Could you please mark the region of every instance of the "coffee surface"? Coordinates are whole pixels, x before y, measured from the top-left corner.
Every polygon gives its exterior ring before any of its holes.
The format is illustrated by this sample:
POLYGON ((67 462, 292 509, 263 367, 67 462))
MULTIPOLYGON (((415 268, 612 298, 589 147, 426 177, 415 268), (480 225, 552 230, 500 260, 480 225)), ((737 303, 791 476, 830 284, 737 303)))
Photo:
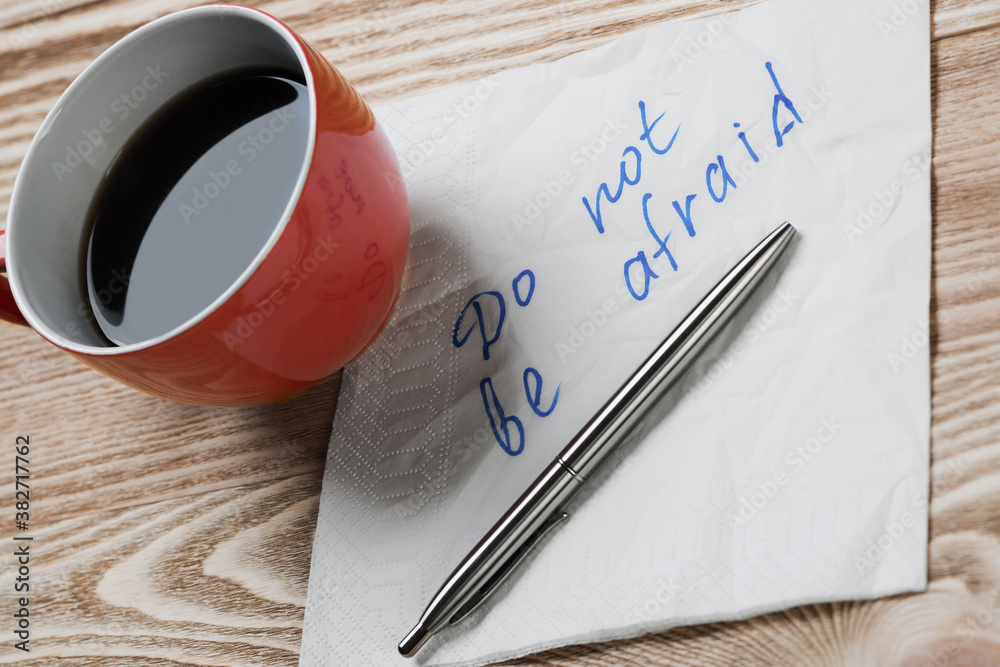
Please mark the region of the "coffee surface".
POLYGON ((267 243, 291 197, 308 147, 309 104, 306 86, 287 72, 257 69, 232 73, 195 85, 168 102, 131 137, 109 169, 89 211, 90 234, 85 265, 87 297, 98 327, 111 344, 124 345, 145 341, 167 333, 204 310, 233 285, 267 243))

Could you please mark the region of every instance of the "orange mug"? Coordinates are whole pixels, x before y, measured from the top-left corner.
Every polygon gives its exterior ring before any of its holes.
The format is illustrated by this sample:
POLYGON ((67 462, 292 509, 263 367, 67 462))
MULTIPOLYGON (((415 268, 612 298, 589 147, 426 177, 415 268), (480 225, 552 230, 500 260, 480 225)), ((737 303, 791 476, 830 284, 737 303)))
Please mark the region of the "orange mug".
MULTIPOLYGON (((385 326, 399 293, 409 241, 409 210, 398 164, 388 139, 359 93, 312 47, 281 22, 260 10, 234 5, 214 5, 189 9, 162 17, 130 33, 98 57, 64 92, 32 141, 12 189, 5 236, 0 236, 0 296, 0 318, 26 325, 85 364, 138 390, 177 401, 205 405, 261 404, 291 396, 328 377, 362 352, 385 326), (268 238, 236 280, 208 306, 179 326, 146 341, 115 346, 95 332, 94 313, 81 295, 82 253, 88 242, 87 211, 116 156, 145 121, 170 100, 197 83, 246 66, 279 67, 301 73, 309 96, 308 134, 293 191, 268 238), (124 92, 132 103, 126 118, 108 116, 109 102, 124 92)), ((184 271, 183 257, 177 259, 177 271, 184 271)), ((106 289, 125 289, 112 281, 106 289)))

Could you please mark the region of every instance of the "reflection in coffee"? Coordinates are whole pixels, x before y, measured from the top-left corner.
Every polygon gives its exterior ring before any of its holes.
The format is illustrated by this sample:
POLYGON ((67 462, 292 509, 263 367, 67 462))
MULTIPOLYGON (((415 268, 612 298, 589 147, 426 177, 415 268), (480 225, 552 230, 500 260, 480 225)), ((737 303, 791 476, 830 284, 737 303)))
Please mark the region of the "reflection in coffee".
POLYGON ((195 85, 166 104, 131 137, 109 169, 89 211, 90 237, 85 270, 89 301, 99 328, 112 343, 122 345, 141 342, 166 333, 203 311, 233 285, 267 243, 293 193, 307 149, 309 126, 309 96, 300 76, 272 70, 244 70, 195 85))

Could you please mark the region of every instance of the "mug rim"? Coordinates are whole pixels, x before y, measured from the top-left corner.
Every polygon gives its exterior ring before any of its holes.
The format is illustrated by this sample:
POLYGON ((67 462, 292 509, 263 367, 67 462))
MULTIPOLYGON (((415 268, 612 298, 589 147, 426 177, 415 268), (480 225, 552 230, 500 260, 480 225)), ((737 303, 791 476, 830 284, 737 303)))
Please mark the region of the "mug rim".
POLYGON ((298 176, 282 213, 270 235, 251 262, 226 290, 199 312, 179 325, 155 337, 128 345, 100 346, 81 344, 50 328, 34 311, 21 289, 17 271, 17 258, 9 252, 19 224, 14 221, 19 192, 23 186, 20 171, 15 179, 10 198, 5 232, 7 275, 11 291, 19 309, 30 327, 50 342, 67 351, 90 356, 118 356, 147 349, 169 341, 191 329, 214 313, 243 287, 266 259, 285 231, 301 198, 314 156, 317 127, 317 106, 314 76, 304 47, 297 35, 284 23, 260 9, 236 4, 212 4, 193 7, 166 14, 139 27, 112 44, 87 65, 61 94, 53 107, 46 115, 31 141, 22 161, 22 166, 36 152, 40 139, 62 111, 60 102, 78 93, 89 84, 92 73, 128 46, 167 24, 201 14, 225 12, 242 16, 262 23, 283 39, 297 56, 306 83, 309 107, 309 123, 306 146, 298 176))

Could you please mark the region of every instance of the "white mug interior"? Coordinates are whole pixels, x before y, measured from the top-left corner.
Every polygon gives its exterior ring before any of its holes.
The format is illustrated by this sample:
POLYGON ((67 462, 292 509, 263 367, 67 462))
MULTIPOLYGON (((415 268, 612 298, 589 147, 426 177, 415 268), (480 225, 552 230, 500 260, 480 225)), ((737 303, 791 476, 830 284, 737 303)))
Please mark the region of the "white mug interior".
POLYGON ((33 139, 16 178, 7 218, 6 255, 8 277, 18 306, 31 326, 53 343, 84 354, 111 355, 155 345, 200 321, 233 294, 260 264, 285 227, 305 182, 315 138, 315 90, 305 54, 291 32, 276 20, 254 10, 229 4, 192 8, 162 17, 127 35, 99 56, 63 93, 33 139), (266 245, 230 288, 194 318, 156 338, 122 347, 108 346, 94 329, 87 299, 83 270, 89 231, 86 218, 93 199, 115 157, 139 127, 174 96, 200 81, 246 66, 275 66, 302 72, 309 92, 309 138, 294 190, 266 245))

